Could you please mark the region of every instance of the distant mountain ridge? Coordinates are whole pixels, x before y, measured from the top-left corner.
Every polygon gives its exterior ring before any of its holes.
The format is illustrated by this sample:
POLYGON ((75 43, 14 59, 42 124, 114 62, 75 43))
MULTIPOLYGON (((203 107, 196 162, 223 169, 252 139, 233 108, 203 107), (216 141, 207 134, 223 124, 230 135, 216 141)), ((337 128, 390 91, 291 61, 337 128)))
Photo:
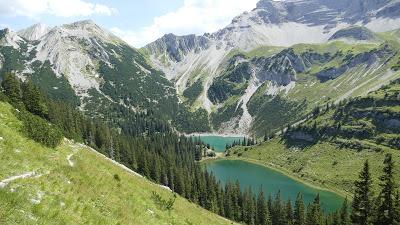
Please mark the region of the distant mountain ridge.
POLYGON ((143 113, 150 112, 165 120, 170 121, 177 130, 185 132, 215 132, 227 134, 260 134, 299 120, 315 106, 363 94, 398 77, 399 72, 391 69, 397 62, 399 42, 397 32, 387 32, 400 28, 400 0, 357 0, 353 1, 303 0, 273 1, 261 0, 255 9, 235 17, 228 26, 212 34, 177 36, 169 33, 139 50, 133 48, 116 36, 89 20, 49 28, 39 23, 16 33, 7 29, 0 32, 0 72, 13 71, 22 79, 32 79, 54 98, 71 102, 92 115, 100 118, 121 119, 126 110, 143 113))
MULTIPOLYGON (((337 36, 341 36, 344 42, 344 35, 349 39, 371 41, 376 32, 383 32, 400 28, 400 4, 399 0, 357 0, 353 1, 341 0, 337 1, 321 0, 295 0, 281 1, 263 0, 258 2, 256 8, 249 12, 244 13, 234 18, 230 25, 214 33, 201 35, 176 36, 169 34, 142 48, 149 56, 154 66, 164 72, 167 78, 174 82, 180 99, 186 100, 184 93, 194 85, 201 83, 201 89, 195 101, 189 103, 193 109, 205 109, 211 116, 211 124, 215 131, 223 133, 246 133, 251 132, 255 115, 247 114, 247 104, 253 93, 267 81, 258 79, 257 71, 269 71, 258 67, 250 67, 248 71, 255 71, 250 77, 247 91, 238 91, 241 100, 233 99, 228 100, 229 104, 235 103, 236 112, 225 118, 226 126, 212 122, 213 114, 217 116, 228 107, 226 103, 216 102, 210 99, 210 90, 229 68, 230 58, 238 52, 260 52, 262 48, 267 49, 265 54, 277 54, 278 50, 300 44, 324 44, 332 40, 337 40, 337 36), (353 29, 352 33, 342 34, 350 27, 363 27, 358 30, 353 29), (247 123, 238 123, 246 119, 247 123)), ((287 82, 282 83, 278 80, 270 79, 274 84, 270 86, 272 93, 274 88, 290 90, 297 83, 297 79, 292 79, 293 83, 287 82)), ((290 64, 290 59, 285 61, 290 64)), ((262 77, 272 76, 267 74, 262 77)), ((281 79, 278 75, 274 78, 281 79)), ((307 72, 310 68, 301 72, 307 72)), ((286 76, 285 71, 282 72, 286 76)))

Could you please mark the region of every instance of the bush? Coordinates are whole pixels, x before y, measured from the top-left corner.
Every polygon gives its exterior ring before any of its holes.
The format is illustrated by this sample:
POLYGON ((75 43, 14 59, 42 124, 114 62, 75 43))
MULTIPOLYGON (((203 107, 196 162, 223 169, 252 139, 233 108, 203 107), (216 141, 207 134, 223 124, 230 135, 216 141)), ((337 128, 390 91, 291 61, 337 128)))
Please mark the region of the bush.
POLYGON ((169 211, 173 209, 173 206, 177 197, 175 193, 167 200, 162 198, 157 192, 153 191, 152 193, 152 197, 151 197, 157 206, 162 210, 167 210, 169 211))
POLYGON ((57 147, 61 141, 63 136, 61 131, 57 127, 53 125, 48 123, 47 121, 43 119, 38 116, 33 115, 30 113, 22 111, 19 115, 20 120, 23 122, 23 131, 26 136, 48 147, 53 148, 57 147))
POLYGON ((113 176, 115 180, 119 182, 121 180, 118 174, 114 174, 114 176, 113 176))

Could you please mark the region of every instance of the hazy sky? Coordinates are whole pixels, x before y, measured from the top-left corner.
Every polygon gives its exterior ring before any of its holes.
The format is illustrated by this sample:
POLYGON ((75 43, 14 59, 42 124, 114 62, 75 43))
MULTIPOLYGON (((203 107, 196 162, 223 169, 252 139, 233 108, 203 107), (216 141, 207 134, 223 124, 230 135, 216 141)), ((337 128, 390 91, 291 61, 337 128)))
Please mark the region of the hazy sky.
POLYGON ((0 0, 0 28, 8 27, 14 30, 18 30, 40 22, 50 26, 54 26, 85 19, 91 19, 101 26, 113 32, 135 47, 140 47, 160 37, 166 33, 174 33, 180 35, 193 33, 200 34, 207 32, 213 32, 229 24, 233 18, 243 12, 252 10, 256 5, 257 0, 116 0, 112 1, 100 0, 0 0))

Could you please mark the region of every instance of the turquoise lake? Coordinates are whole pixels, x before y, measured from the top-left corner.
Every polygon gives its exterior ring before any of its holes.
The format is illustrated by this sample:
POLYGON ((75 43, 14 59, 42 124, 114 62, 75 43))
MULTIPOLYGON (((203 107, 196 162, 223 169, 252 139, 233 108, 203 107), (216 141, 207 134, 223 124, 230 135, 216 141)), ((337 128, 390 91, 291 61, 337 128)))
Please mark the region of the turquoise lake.
POLYGON ((245 138, 241 137, 233 137, 215 136, 194 136, 192 137, 199 138, 205 143, 208 144, 210 144, 211 148, 212 146, 216 152, 223 152, 226 150, 226 146, 227 144, 229 145, 233 144, 234 141, 241 141, 245 138))
POLYGON ((282 199, 286 200, 290 198, 294 202, 298 193, 301 192, 306 204, 312 201, 319 192, 320 195, 322 207, 326 212, 331 212, 340 208, 344 200, 344 198, 332 192, 317 189, 297 181, 281 173, 263 166, 239 160, 221 160, 215 161, 206 162, 205 165, 208 171, 211 172, 224 184, 228 181, 234 181, 238 180, 240 182, 242 190, 251 186, 253 192, 259 192, 261 186, 267 197, 270 193, 274 196, 280 189, 281 193, 282 199))

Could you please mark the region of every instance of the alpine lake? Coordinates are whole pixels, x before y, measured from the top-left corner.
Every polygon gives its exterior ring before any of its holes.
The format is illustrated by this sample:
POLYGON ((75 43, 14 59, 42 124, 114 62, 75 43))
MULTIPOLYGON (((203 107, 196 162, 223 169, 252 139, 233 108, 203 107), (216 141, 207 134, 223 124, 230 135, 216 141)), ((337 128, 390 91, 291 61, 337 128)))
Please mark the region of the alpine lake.
MULTIPOLYGON (((251 186, 253 192, 258 193, 262 187, 262 189, 266 196, 272 195, 273 199, 280 190, 281 199, 286 200, 290 199, 293 203, 296 199, 298 193, 302 194, 306 205, 314 200, 317 194, 319 194, 323 209, 327 212, 332 212, 340 208, 344 200, 343 197, 333 192, 316 188, 305 184, 290 177, 280 172, 267 167, 240 160, 212 160, 204 162, 205 168, 224 184, 230 181, 232 182, 239 181, 243 191, 251 186)), ((231 145, 234 141, 238 142, 243 140, 243 137, 215 136, 212 135, 208 136, 192 136, 201 139, 204 143, 208 144, 217 152, 224 152, 227 145, 231 145)))

